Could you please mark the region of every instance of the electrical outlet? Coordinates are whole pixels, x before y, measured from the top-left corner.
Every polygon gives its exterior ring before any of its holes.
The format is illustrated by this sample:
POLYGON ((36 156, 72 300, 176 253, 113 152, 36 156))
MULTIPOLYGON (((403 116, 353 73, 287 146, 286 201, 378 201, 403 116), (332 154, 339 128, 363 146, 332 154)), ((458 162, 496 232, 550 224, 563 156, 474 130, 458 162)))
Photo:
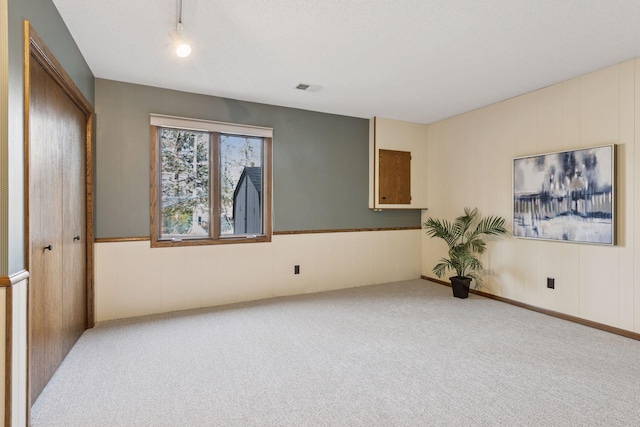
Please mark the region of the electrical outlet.
POLYGON ((300 274, 300 267, 299 265, 295 265, 294 268, 294 274, 300 274))
POLYGON ((553 278, 548 277, 547 280, 547 288, 552 289, 556 288, 555 287, 555 279, 553 278))

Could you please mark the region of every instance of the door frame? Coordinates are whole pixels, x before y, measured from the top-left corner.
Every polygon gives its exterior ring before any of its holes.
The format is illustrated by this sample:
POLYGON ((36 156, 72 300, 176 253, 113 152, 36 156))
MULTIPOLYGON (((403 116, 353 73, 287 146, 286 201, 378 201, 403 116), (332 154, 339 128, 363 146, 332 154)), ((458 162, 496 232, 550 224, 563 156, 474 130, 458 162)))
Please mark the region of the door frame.
MULTIPOLYGON (((94 162, 93 155, 94 119, 95 115, 93 107, 53 55, 44 42, 36 33, 29 21, 25 20, 24 25, 24 192, 25 214, 25 262, 28 272, 32 270, 30 253, 32 249, 32 244, 29 233, 29 220, 31 211, 29 206, 30 170, 29 118, 30 114, 30 61, 34 60, 38 62, 86 117, 85 154, 85 201, 86 227, 85 231, 86 241, 86 289, 87 327, 92 328, 95 324, 94 293, 93 273, 94 269, 94 221, 93 176, 94 162)), ((27 419, 30 423, 30 410, 32 405, 29 388, 30 380, 29 368, 32 330, 31 325, 29 283, 27 295, 27 357, 26 364, 27 374, 26 379, 27 419)), ((12 354, 8 349, 7 354, 12 354)))

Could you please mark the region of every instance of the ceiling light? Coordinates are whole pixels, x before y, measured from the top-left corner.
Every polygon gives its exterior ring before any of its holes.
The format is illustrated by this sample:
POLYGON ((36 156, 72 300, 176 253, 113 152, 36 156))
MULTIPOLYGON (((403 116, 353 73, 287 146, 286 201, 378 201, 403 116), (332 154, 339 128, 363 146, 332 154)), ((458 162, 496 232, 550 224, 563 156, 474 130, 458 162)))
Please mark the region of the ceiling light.
POLYGON ((183 42, 183 43, 177 45, 176 48, 176 55, 182 58, 189 56, 192 50, 190 46, 187 44, 183 42))
POLYGON ((175 50, 178 57, 184 58, 190 55, 192 50, 189 44, 182 39, 183 19, 183 0, 178 0, 178 15, 176 27, 176 34, 177 36, 174 41, 175 50))

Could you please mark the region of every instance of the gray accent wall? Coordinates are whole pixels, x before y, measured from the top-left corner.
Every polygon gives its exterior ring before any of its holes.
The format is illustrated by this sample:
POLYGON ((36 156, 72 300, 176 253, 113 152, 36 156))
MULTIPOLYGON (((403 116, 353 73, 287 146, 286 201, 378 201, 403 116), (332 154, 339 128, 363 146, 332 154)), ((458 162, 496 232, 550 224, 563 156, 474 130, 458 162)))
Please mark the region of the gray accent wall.
POLYGON ((273 149, 273 213, 274 231, 320 230, 366 228, 407 227, 420 225, 420 211, 392 211, 374 212, 368 209, 368 120, 248 102, 100 79, 96 79, 97 144, 96 151, 96 238, 111 238, 149 236, 149 114, 154 113, 274 128, 273 149))
MULTIPOLYGON (((8 170, 7 175, 0 178, 4 181, 1 190, 8 192, 8 208, 6 214, 9 220, 4 223, 0 232, 8 235, 8 247, 1 247, 2 260, 7 260, 7 271, 1 271, 0 275, 13 274, 25 268, 24 243, 25 214, 24 209, 24 140, 23 95, 24 91, 23 66, 23 46, 24 42, 23 21, 28 20, 39 36, 44 42, 90 103, 94 104, 94 77, 52 1, 48 0, 8 0, 8 122, 7 158, 2 170, 8 170)), ((0 141, 4 145, 6 141, 0 141)))

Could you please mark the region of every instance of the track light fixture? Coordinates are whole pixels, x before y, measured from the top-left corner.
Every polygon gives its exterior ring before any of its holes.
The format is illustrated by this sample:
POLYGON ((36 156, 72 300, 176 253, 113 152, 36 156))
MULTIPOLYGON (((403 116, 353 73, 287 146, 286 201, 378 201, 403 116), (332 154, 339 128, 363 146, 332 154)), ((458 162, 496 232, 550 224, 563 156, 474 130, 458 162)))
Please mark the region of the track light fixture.
POLYGON ((182 39, 183 19, 183 0, 178 0, 178 15, 176 27, 176 36, 174 40, 174 45, 177 56, 182 58, 186 57, 190 55, 192 50, 189 44, 182 39))

